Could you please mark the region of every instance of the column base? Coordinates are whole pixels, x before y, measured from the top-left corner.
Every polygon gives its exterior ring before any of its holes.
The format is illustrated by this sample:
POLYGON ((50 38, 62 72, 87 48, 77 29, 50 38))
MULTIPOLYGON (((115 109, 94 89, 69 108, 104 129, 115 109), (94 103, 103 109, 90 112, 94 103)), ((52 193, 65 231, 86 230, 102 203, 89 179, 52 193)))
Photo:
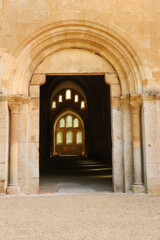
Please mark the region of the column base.
POLYGON ((145 193, 145 188, 143 184, 139 185, 132 185, 132 192, 135 194, 141 193, 145 193))
POLYGON ((17 185, 9 185, 7 189, 7 194, 16 195, 20 194, 21 190, 19 186, 17 185))

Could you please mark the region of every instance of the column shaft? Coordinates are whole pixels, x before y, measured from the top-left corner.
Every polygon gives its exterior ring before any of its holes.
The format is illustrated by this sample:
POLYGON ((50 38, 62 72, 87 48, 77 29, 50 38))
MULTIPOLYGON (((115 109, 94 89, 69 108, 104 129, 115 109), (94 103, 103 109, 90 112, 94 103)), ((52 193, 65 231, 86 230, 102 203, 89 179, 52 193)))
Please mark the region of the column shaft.
POLYGON ((19 116, 19 103, 13 103, 9 105, 9 107, 11 111, 11 120, 10 127, 11 125, 10 138, 10 156, 9 179, 9 185, 7 191, 10 194, 17 194, 20 190, 19 186, 18 185, 18 134, 19 116))
POLYGON ((140 114, 142 102, 142 100, 140 96, 136 96, 138 97, 132 97, 130 102, 131 108, 132 120, 132 124, 133 142, 133 149, 134 167, 134 184, 132 187, 133 192, 136 193, 144 192, 144 188, 142 180, 142 170, 141 151, 141 137, 140 118, 140 114))
POLYGON ((141 145, 140 128, 140 108, 138 109, 132 109, 132 120, 133 138, 133 148, 134 166, 134 184, 142 184, 142 172, 141 155, 141 145))

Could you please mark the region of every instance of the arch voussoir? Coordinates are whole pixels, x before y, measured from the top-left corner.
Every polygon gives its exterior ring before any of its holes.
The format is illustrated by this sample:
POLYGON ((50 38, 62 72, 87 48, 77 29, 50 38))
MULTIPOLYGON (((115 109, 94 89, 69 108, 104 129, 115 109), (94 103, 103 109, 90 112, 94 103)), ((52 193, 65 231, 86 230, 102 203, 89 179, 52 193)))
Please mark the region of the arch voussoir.
POLYGON ((52 23, 42 27, 32 35, 29 39, 28 44, 26 40, 26 42, 22 49, 19 49, 19 53, 20 54, 16 53, 16 58, 11 61, 10 66, 10 73, 5 75, 7 76, 3 78, 13 85, 11 86, 13 94, 16 94, 23 91, 27 95, 27 89, 23 89, 23 84, 20 84, 25 78, 29 85, 30 80, 26 78, 27 74, 29 79, 37 67, 47 56, 63 49, 72 48, 80 48, 88 50, 94 52, 98 54, 111 63, 111 64, 116 70, 119 74, 123 95, 127 93, 127 91, 123 90, 123 84, 128 85, 128 93, 142 93, 142 81, 144 77, 142 73, 141 65, 136 53, 132 47, 125 41, 123 36, 124 35, 120 36, 118 31, 113 31, 112 26, 108 26, 106 29, 104 26, 89 22, 79 21, 64 21, 52 23), (123 83, 124 79, 127 79, 128 83, 123 83), (128 79, 127 78, 128 74, 129 75, 128 79))

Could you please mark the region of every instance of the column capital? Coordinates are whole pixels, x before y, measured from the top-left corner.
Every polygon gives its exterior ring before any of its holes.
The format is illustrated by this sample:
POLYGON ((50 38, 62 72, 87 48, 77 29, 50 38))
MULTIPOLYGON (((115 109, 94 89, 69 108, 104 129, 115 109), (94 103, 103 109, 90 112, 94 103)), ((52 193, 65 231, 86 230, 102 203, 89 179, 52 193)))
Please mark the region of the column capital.
POLYGON ((130 104, 132 113, 139 113, 140 111, 141 106, 143 102, 142 99, 141 95, 137 94, 138 95, 132 95, 130 99, 130 104))
POLYGON ((9 110, 10 108, 11 113, 19 113, 20 109, 20 103, 8 102, 9 110))
POLYGON ((10 109, 12 113, 19 113, 19 109, 21 104, 28 104, 29 100, 30 102, 30 97, 26 96, 16 95, 12 96, 9 96, 7 97, 9 109, 10 109))

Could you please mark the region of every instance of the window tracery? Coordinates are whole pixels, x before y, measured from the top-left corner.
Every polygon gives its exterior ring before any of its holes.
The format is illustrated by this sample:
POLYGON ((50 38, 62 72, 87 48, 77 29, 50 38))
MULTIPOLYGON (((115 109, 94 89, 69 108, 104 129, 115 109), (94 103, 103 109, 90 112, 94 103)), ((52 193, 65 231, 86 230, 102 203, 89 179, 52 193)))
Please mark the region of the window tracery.
POLYGON ((58 132, 57 135, 57 144, 59 144, 63 143, 63 133, 62 132, 58 132))
POLYGON ((78 144, 82 143, 82 132, 78 131, 80 132, 77 132, 76 137, 76 143, 78 144))
POLYGON ((65 119, 63 118, 61 118, 59 122, 59 127, 61 128, 65 127, 65 119))
POLYGON ((74 128, 79 127, 79 122, 78 118, 75 118, 73 122, 73 124, 74 128))
POLYGON ((66 144, 72 144, 73 142, 73 133, 70 131, 68 131, 66 135, 66 144))
POLYGON ((66 117, 66 127, 69 128, 67 127, 72 127, 72 115, 71 117, 70 115, 66 117))

